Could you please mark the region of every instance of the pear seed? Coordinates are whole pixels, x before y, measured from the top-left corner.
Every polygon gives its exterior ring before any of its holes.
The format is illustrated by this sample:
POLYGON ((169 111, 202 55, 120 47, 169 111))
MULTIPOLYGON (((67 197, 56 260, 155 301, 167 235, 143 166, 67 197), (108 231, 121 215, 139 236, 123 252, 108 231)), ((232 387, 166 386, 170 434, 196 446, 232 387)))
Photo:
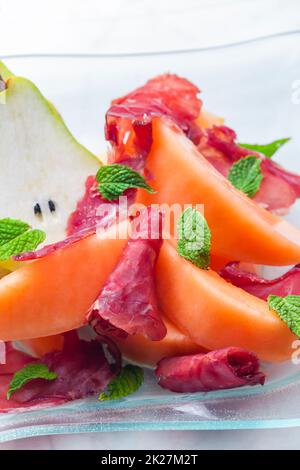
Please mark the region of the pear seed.
POLYGON ((42 213, 41 207, 39 203, 36 203, 34 206, 34 214, 37 215, 41 215, 42 213))
POLYGON ((55 203, 51 200, 49 200, 48 203, 49 208, 50 212, 54 212, 56 210, 55 203))

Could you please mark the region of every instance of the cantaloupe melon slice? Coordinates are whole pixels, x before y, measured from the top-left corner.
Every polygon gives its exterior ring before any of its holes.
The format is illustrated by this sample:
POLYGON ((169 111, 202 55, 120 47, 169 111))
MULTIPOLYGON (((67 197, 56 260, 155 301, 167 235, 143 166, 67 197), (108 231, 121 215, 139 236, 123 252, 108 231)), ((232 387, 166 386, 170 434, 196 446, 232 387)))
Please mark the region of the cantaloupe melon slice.
MULTIPOLYGON (((287 359, 291 352, 291 345, 295 337, 274 312, 269 310, 267 303, 228 283, 212 270, 201 270, 178 255, 173 242, 165 240, 160 253, 156 270, 156 280, 160 310, 197 344, 208 349, 214 349, 230 346, 240 346, 253 351, 262 359, 273 361, 287 359)), ((79 327, 85 322, 86 314, 118 260, 126 243, 126 239, 111 239, 111 231, 106 231, 106 238, 98 238, 94 235, 36 261, 26 264, 0 280, 0 340, 19 340, 52 335, 79 327)), ((123 222, 120 226, 125 230, 128 222, 123 222)))
MULTIPOLYGON (((205 352, 206 350, 191 340, 188 336, 183 333, 163 315, 163 320, 167 328, 167 334, 163 340, 154 342, 141 335, 131 335, 124 339, 111 338, 119 345, 124 357, 132 362, 149 367, 154 367, 161 358, 179 355, 191 354, 199 352, 205 352)), ((61 349, 63 345, 63 335, 54 335, 47 337, 37 338, 22 341, 22 344, 28 352, 39 358, 48 352, 61 349)))
POLYGON ((161 358, 203 352, 207 352, 204 348, 192 341, 189 335, 185 334, 169 320, 163 314, 163 320, 167 328, 167 334, 163 340, 159 341, 152 341, 141 335, 134 335, 130 336, 126 339, 113 339, 119 346, 125 358, 135 363, 147 366, 154 367, 161 358))
POLYGON ((22 347, 30 354, 36 357, 42 357, 47 353, 56 350, 61 350, 64 342, 64 338, 62 334, 55 335, 25 340, 21 342, 22 347))
POLYGON ((214 126, 219 126, 223 125, 225 121, 224 118, 218 116, 205 110, 201 110, 201 112, 200 116, 196 119, 196 123, 201 127, 208 128, 210 128, 214 126))
POLYGON ((166 241, 162 247, 158 261, 156 281, 160 307, 169 318, 173 322, 196 343, 210 350, 233 346, 239 346, 254 352, 262 359, 269 361, 280 361, 288 359, 293 351, 292 344, 296 337, 274 311, 270 311, 266 302, 249 294, 240 288, 235 288, 212 270, 203 270, 198 268, 178 255, 172 243, 166 241))
POLYGON ((156 194, 149 194, 144 191, 139 191, 138 202, 146 205, 158 203, 172 205, 177 203, 182 207, 186 204, 203 204, 205 216, 212 232, 212 253, 220 258, 272 265, 288 265, 295 264, 300 261, 300 232, 285 221, 260 207, 244 194, 232 186, 228 180, 215 170, 199 152, 192 142, 172 124, 163 119, 155 118, 153 122, 153 144, 147 160, 147 166, 154 178, 151 182, 151 186, 156 190, 156 194))
MULTIPOLYGON (((86 314, 99 293, 108 276, 115 266, 127 241, 126 239, 111 239, 113 233, 106 231, 107 238, 99 238, 95 234, 65 248, 38 260, 26 263, 19 269, 0 279, 0 340, 19 340, 52 335, 73 329, 82 326, 86 314)), ((127 223, 122 225, 126 231, 127 223)))

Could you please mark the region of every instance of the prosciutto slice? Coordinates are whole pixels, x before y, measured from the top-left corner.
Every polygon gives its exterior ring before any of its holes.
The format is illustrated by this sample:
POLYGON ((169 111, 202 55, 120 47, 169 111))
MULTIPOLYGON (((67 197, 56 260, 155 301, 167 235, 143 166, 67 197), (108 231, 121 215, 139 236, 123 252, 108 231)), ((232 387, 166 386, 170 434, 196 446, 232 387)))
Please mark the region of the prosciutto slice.
POLYGON ((65 248, 95 233, 96 229, 91 227, 91 228, 87 227, 87 228, 66 238, 64 240, 47 245, 35 251, 31 251, 22 253, 18 255, 13 256, 13 259, 17 261, 27 261, 42 258, 52 253, 65 248))
MULTIPOLYGON (((152 118, 166 116, 182 129, 187 136, 198 147, 201 152, 214 167, 226 177, 232 164, 241 158, 255 153, 239 146, 236 141, 236 135, 233 130, 225 126, 214 126, 210 129, 202 128, 197 124, 196 120, 201 113, 202 103, 198 97, 199 89, 186 79, 170 74, 165 74, 148 81, 145 85, 120 98, 114 100, 106 115, 106 137, 113 147, 109 155, 109 163, 129 162, 131 159, 135 161, 135 165, 142 174, 145 170, 146 160, 152 144, 152 118)), ((263 180, 260 189, 253 199, 257 203, 266 209, 280 215, 284 215, 300 194, 300 176, 288 172, 271 160, 260 154, 256 153, 257 157, 262 159, 263 180)))
POLYGON ((194 121, 199 116, 202 104, 201 100, 197 96, 200 90, 189 81, 173 74, 164 74, 150 80, 143 86, 120 98, 114 100, 106 115, 106 138, 112 145, 113 149, 109 157, 109 163, 119 162, 131 158, 139 160, 144 165, 152 143, 152 127, 151 122, 154 117, 166 116, 173 120, 190 138, 198 140, 198 127, 194 121))
POLYGON ((267 171, 275 177, 279 177, 279 178, 287 183, 293 189, 295 193, 297 198, 299 198, 300 196, 300 176, 291 172, 288 171, 283 168, 274 161, 268 158, 264 158, 263 161, 262 165, 264 170, 267 171))
POLYGON ((214 126, 209 129, 203 129, 198 146, 199 150, 206 158, 223 176, 227 177, 229 171, 233 163, 250 154, 255 155, 262 160, 261 167, 263 176, 263 180, 259 190, 253 199, 257 203, 266 209, 279 215, 285 215, 289 208, 300 194, 300 177, 285 170, 276 163, 263 155, 241 147, 236 142, 236 135, 233 130, 225 126, 214 126))
POLYGON ((158 364, 155 372, 160 386, 174 392, 203 392, 247 386, 251 386, 259 384, 263 385, 265 380, 265 374, 259 370, 259 362, 257 357, 252 353, 237 347, 230 347, 223 349, 209 352, 205 354, 199 354, 161 359, 158 364))
POLYGON ((133 222, 133 228, 131 236, 118 264, 107 280, 97 299, 88 314, 87 319, 97 333, 110 333, 120 337, 139 333, 152 340, 162 340, 166 334, 166 328, 158 312, 154 275, 154 269, 162 243, 162 214, 154 208, 148 207, 133 222))
POLYGON ((127 211, 135 199, 136 189, 130 189, 124 192, 121 204, 119 199, 112 201, 105 200, 100 194, 98 190, 98 184, 94 176, 87 177, 85 193, 83 197, 77 204, 76 210, 71 215, 68 222, 67 231, 67 235, 70 236, 88 231, 92 228, 95 229, 107 228, 111 225, 124 218, 127 217, 127 211))
POLYGON ((271 280, 264 279, 256 274, 248 272, 239 268, 239 263, 233 262, 225 266, 220 272, 221 276, 232 284, 245 290, 251 294, 264 300, 266 300, 268 296, 272 294, 280 296, 293 295, 300 295, 300 263, 281 276, 271 280))
POLYGON ((68 401, 100 393, 120 371, 121 365, 121 358, 119 350, 109 338, 100 337, 90 342, 79 339, 76 332, 65 333, 63 350, 59 351, 54 351, 37 360, 22 352, 15 350, 12 346, 8 345, 6 365, 0 365, 0 412, 7 412, 38 409, 61 404, 68 401), (29 382, 13 394, 10 400, 6 400, 6 394, 13 374, 29 363, 46 363, 50 370, 57 374, 57 379, 50 381, 38 379, 29 382), (113 359, 111 364, 107 357, 106 348, 113 359))

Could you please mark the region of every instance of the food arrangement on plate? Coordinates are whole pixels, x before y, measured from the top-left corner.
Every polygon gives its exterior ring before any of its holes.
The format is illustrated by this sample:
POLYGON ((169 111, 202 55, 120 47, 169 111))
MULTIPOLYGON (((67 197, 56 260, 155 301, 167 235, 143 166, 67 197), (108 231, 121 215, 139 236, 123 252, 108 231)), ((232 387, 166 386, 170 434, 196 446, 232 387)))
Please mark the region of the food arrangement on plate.
POLYGON ((300 176, 287 171, 274 160, 274 155, 290 138, 283 138, 264 145, 240 143, 234 131, 225 124, 223 119, 203 109, 198 88, 186 79, 170 74, 158 76, 125 96, 113 100, 106 114, 105 136, 109 146, 105 164, 79 144, 69 132, 57 110, 29 80, 15 76, 0 62, 0 170, 1 192, 0 215, 0 340, 5 342, 5 363, 0 365, 0 412, 38 409, 89 396, 103 400, 120 399, 136 391, 143 383, 143 367, 152 367, 159 386, 174 392, 199 392, 265 384, 264 361, 275 363, 289 360, 300 332, 300 232, 282 218, 300 195, 300 176), (259 274, 262 265, 287 266, 286 274, 268 281, 259 274))

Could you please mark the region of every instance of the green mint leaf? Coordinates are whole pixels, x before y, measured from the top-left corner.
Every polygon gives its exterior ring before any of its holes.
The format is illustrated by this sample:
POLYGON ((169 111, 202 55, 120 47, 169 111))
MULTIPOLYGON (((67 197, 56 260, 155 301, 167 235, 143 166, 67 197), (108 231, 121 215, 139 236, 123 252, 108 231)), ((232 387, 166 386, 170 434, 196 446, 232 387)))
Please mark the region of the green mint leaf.
POLYGON ((200 268, 204 269, 208 269, 210 262, 211 233, 208 225, 204 217, 195 209, 187 208, 182 214, 178 222, 177 228, 178 234, 178 241, 177 248, 178 254, 191 262, 200 268))
POLYGON ((4 218, 0 220, 0 260, 6 260, 15 255, 28 251, 34 250, 38 245, 44 241, 46 236, 43 231, 36 229, 31 229, 28 224, 17 219, 4 218))
POLYGON ((9 400, 12 394, 30 381, 37 379, 53 380, 57 378, 57 374, 53 372, 49 371, 48 366, 42 363, 32 363, 27 365, 15 373, 10 383, 9 388, 7 394, 7 399, 9 400))
POLYGON ((119 399, 125 397, 134 392, 138 390, 142 384, 144 380, 144 374, 143 369, 137 366, 131 365, 126 365, 122 370, 120 374, 114 379, 113 379, 107 387, 106 391, 99 396, 99 400, 103 401, 115 399, 119 399))
POLYGON ((300 337, 300 295, 289 295, 282 297, 275 295, 269 295, 267 300, 268 302, 269 308, 275 310, 279 316, 287 325, 293 333, 300 337))
POLYGON ((239 160, 232 165, 228 174, 228 179, 232 185, 246 194, 250 197, 252 197, 256 194, 260 187, 263 177, 261 169, 261 159, 251 155, 246 157, 239 160))
POLYGON ((0 246, 1 246, 12 240, 16 237, 22 234, 31 228, 30 227, 27 223, 17 219, 3 218, 5 219, 0 219, 0 246))
POLYGON ((240 146, 244 148, 258 152, 264 155, 268 158, 271 158, 284 144, 291 140, 290 136, 289 138, 285 138, 277 140, 265 145, 255 144, 239 143, 239 147, 240 146))
POLYGON ((96 177, 98 183, 98 190, 104 199, 109 200, 114 200, 118 198, 126 189, 133 188, 142 188, 146 190, 150 193, 154 193, 154 190, 147 184, 145 180, 141 175, 125 165, 115 164, 102 166, 98 171, 96 177))

